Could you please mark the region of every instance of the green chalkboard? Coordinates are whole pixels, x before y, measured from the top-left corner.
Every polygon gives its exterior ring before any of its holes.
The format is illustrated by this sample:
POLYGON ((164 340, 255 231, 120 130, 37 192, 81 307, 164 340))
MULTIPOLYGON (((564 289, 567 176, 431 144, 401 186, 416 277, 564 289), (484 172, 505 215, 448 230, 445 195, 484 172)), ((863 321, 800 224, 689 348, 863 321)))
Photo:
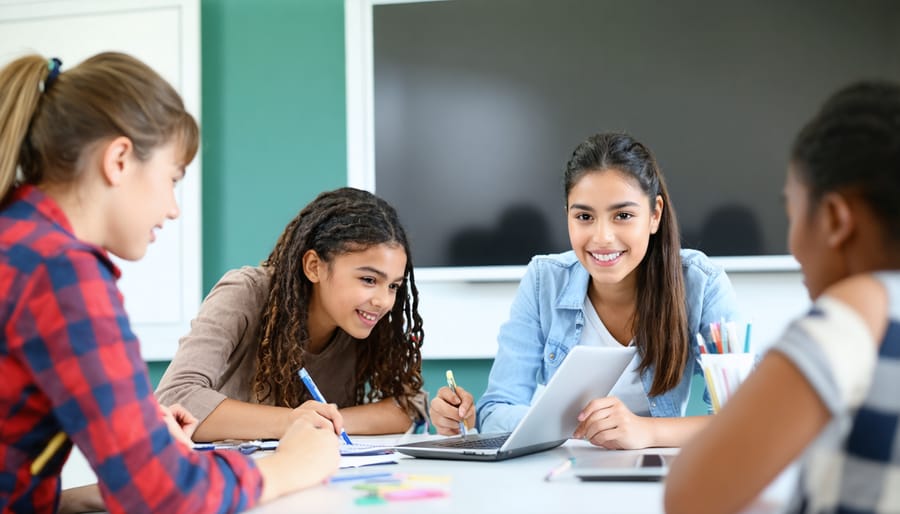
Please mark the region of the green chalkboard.
POLYGON ((346 122, 343 0, 202 0, 201 7, 202 103, 202 178, 203 289, 206 293, 227 269, 258 262, 267 256, 284 226, 318 192, 346 185, 346 122))

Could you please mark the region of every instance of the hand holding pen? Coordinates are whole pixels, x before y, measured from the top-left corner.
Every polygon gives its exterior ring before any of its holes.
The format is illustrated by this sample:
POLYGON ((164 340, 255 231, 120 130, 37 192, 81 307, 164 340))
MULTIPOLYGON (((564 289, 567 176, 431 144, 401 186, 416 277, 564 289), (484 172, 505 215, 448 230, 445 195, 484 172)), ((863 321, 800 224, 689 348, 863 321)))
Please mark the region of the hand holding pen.
MULTIPOLYGON (((323 404, 327 404, 326 400, 305 368, 302 368, 297 372, 306 387, 315 401, 323 404)), ((340 427, 339 432, 340 436, 346 444, 351 445, 353 444, 343 427, 340 427)), ((335 424, 336 429, 340 424, 335 424)), ((331 416, 322 416, 326 418, 331 416)), ((337 419, 338 423, 341 419, 337 419)), ((332 419, 333 423, 336 420, 332 419)))
POLYGON ((475 417, 474 402, 473 396, 463 388, 457 385, 451 371, 448 370, 448 386, 440 388, 436 396, 431 403, 431 419, 438 433, 442 435, 450 435, 465 434, 465 430, 474 426, 475 417))

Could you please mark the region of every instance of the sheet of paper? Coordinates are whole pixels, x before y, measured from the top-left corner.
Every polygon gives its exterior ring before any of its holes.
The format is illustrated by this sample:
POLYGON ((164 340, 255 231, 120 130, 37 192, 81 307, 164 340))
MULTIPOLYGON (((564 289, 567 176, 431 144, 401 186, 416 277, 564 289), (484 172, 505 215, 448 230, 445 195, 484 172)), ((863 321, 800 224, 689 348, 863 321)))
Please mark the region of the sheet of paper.
POLYGON ((380 440, 377 444, 363 443, 355 443, 351 445, 343 444, 340 447, 340 452, 342 456, 349 456, 353 455, 357 456, 370 455, 377 455, 393 453, 393 444, 383 444, 380 440))
POLYGON ((383 454, 371 455, 342 455, 340 461, 339 467, 342 469, 376 465, 391 464, 396 464, 399 456, 395 453, 381 453, 383 454))

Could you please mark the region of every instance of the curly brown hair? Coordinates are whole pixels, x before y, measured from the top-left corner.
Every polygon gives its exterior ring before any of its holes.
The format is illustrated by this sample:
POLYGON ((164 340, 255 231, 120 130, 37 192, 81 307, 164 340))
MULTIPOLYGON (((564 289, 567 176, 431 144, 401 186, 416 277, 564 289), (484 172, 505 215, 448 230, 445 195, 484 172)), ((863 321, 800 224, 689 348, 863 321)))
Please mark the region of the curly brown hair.
POLYGON ((418 297, 408 240, 396 212, 386 201, 366 191, 347 187, 322 193, 304 208, 286 227, 268 258, 262 263, 271 273, 270 291, 260 316, 262 329, 254 387, 259 402, 270 401, 275 405, 293 408, 312 398, 295 375, 304 364, 304 353, 309 341, 308 326, 308 309, 313 285, 302 270, 302 257, 312 249, 328 264, 337 256, 383 244, 402 246, 407 256, 404 280, 398 290, 394 307, 376 325, 363 344, 355 345, 357 353, 355 398, 357 404, 393 397, 408 414, 415 415, 410 400, 423 386, 421 371, 422 320, 418 312, 418 297))

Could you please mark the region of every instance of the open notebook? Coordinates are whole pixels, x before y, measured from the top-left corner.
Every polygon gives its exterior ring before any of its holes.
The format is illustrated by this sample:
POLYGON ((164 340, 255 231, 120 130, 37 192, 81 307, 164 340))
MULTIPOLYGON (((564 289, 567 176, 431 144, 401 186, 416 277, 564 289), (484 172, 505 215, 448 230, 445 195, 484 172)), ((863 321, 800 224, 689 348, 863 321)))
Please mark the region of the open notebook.
POLYGON ((501 460, 552 448, 560 445, 570 437, 577 425, 577 415, 590 399, 606 396, 615 384, 634 356, 634 348, 576 346, 570 352, 551 379, 542 393, 535 401, 512 433, 471 435, 400 445, 394 448, 399 452, 416 457, 467 460, 501 460))

